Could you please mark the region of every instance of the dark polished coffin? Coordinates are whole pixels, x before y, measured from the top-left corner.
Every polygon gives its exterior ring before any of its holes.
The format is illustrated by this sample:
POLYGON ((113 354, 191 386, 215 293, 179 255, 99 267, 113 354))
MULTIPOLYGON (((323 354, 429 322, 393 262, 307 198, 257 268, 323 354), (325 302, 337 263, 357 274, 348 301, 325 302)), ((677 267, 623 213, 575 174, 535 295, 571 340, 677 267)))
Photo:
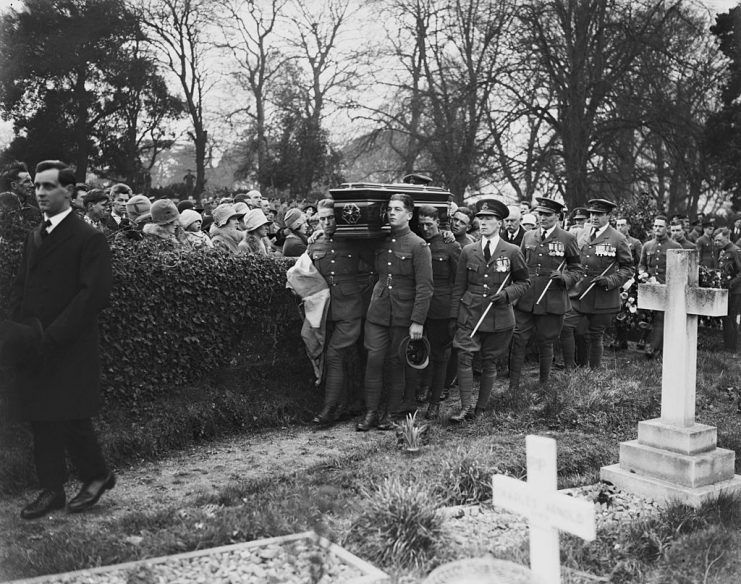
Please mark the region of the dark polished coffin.
MULTIPOLYGON (((330 193, 335 202, 334 209, 337 226, 335 236, 363 239, 377 238, 386 235, 390 230, 387 220, 386 211, 389 199, 393 194, 402 193, 411 195, 415 202, 415 209, 423 205, 431 205, 438 209, 441 228, 449 228, 448 202, 452 196, 450 192, 440 187, 401 183, 384 184, 376 183, 344 183, 338 188, 330 189, 330 193)), ((416 231, 416 209, 411 225, 412 229, 416 231)))

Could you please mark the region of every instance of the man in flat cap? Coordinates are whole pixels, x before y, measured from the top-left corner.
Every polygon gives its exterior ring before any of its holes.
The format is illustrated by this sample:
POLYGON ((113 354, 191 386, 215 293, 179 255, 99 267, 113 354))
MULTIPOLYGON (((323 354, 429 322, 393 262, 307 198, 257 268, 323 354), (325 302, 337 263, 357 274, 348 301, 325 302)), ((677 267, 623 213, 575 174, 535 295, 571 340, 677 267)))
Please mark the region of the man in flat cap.
POLYGON ((84 219, 87 223, 100 231, 107 233, 110 229, 106 226, 110 216, 110 201, 108 195, 101 189, 90 189, 83 198, 83 202, 85 207, 85 214, 84 219))
POLYGON ((518 247, 503 240, 500 236, 501 223, 509 214, 508 207, 496 199, 483 199, 478 202, 476 216, 479 221, 482 237, 480 241, 467 245, 460 256, 450 306, 451 329, 455 328, 453 345, 458 351, 458 380, 461 399, 461 410, 450 418, 451 422, 458 423, 475 417, 486 409, 496 375, 496 360, 507 353, 515 324, 515 319, 512 304, 526 292, 529 286, 528 272, 523 255, 518 247), (472 360, 475 352, 480 352, 482 371, 478 398, 475 408, 472 400, 473 386, 472 360))
POLYGON ((20 512, 23 519, 33 519, 65 506, 66 456, 70 458, 83 484, 82 489, 69 503, 68 510, 73 513, 86 510, 97 502, 103 493, 115 485, 115 478, 106 465, 91 421, 101 406, 97 316, 107 306, 112 283, 110 251, 104 235, 88 225, 71 211, 70 201, 75 187, 75 173, 61 161, 44 161, 37 164, 35 176, 36 198, 46 221, 30 233, 26 241, 17 278, 11 291, 9 307, 14 322, 39 321, 41 329, 40 357, 29 366, 17 370, 15 382, 20 398, 22 415, 30 422, 33 435, 34 460, 41 490, 37 497, 20 512))
MULTIPOLYGON (((591 199, 587 209, 590 219, 590 225, 584 229, 579 238, 580 258, 586 277, 578 282, 571 297, 572 311, 581 319, 587 321, 586 332, 588 363, 591 368, 600 367, 603 351, 603 335, 612 318, 620 310, 620 287, 629 280, 633 272, 633 262, 631 252, 625 237, 609 225, 610 215, 617 204, 604 199, 591 199)), ((564 346, 564 360, 568 349, 564 346)))
POLYGON ((516 324, 510 360, 510 391, 514 399, 519 401, 519 385, 528 341, 534 335, 539 354, 540 372, 539 378, 541 385, 546 385, 549 379, 553 358, 553 344, 560 335, 564 314, 571 308, 567 292, 583 275, 576 238, 559 227, 558 221, 564 205, 559 202, 545 197, 536 197, 538 205, 535 209, 540 218, 540 227, 526 233, 521 246, 527 265, 532 285, 519 300, 515 310, 516 324))

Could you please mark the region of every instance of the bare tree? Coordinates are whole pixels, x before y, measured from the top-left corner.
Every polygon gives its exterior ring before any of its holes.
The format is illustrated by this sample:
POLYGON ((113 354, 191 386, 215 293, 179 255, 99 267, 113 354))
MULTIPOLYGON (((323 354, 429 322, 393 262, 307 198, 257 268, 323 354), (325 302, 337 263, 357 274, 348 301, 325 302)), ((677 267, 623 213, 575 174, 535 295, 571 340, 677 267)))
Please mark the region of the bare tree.
POLYGON ((476 189, 481 178, 493 174, 484 164, 491 139, 487 118, 492 113, 490 103, 500 78, 511 64, 509 54, 505 49, 507 35, 515 13, 515 3, 508 0, 394 0, 389 8, 398 27, 388 31, 393 57, 399 65, 400 72, 395 79, 385 82, 392 92, 391 103, 369 108, 371 116, 403 138, 396 146, 407 172, 425 152, 434 166, 432 173, 443 179, 449 189, 461 200, 468 188, 476 189))
POLYGON ((239 88, 247 90, 254 104, 254 109, 249 105, 238 109, 231 115, 246 114, 253 124, 255 133, 255 149, 257 157, 257 175, 262 187, 267 186, 262 183, 265 176, 269 145, 268 138, 268 111, 271 86, 281 69, 289 59, 277 46, 279 20, 286 4, 286 0, 270 0, 261 3, 254 0, 219 0, 218 5, 221 12, 218 19, 224 38, 216 46, 225 50, 232 56, 236 66, 233 76, 239 88))
POLYGON ((583 204, 589 196, 589 178, 595 154, 603 133, 612 130, 610 123, 604 124, 605 113, 610 111, 614 90, 623 77, 630 74, 639 56, 646 50, 653 50, 652 39, 656 38, 681 1, 670 3, 658 0, 631 2, 623 0, 530 0, 522 6, 519 17, 526 30, 531 32, 522 41, 537 51, 539 69, 545 73, 555 100, 545 119, 559 137, 566 185, 565 198, 570 205, 583 204))
POLYGON ((204 102, 206 95, 213 84, 209 79, 207 63, 207 56, 210 46, 205 37, 212 23, 210 5, 207 0, 143 0, 140 9, 140 18, 155 53, 162 64, 175 75, 181 87, 192 127, 188 134, 194 145, 196 173, 195 195, 199 198, 204 190, 208 139, 204 113, 204 102))

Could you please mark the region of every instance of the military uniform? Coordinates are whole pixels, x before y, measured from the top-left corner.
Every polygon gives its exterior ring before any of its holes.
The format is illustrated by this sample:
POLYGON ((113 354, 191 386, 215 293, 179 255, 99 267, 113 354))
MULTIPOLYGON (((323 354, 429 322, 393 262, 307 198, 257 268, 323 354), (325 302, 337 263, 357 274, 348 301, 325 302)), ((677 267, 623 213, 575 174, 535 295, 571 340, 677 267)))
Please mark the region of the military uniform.
POLYGON ((496 360, 508 351, 515 324, 515 318, 512 304, 526 292, 529 286, 528 270, 522 253, 518 247, 498 238, 488 263, 484 256, 483 246, 485 240, 466 246, 461 254, 451 300, 450 318, 456 319, 457 327, 453 344, 459 352, 458 376, 462 409, 470 411, 473 381, 472 362, 474 353, 480 352, 482 371, 479 394, 476 409, 481 410, 486 408, 496 374, 496 360), (472 338, 471 333, 502 284, 506 302, 491 307, 476 333, 472 338))
POLYGON ((681 239, 675 239, 676 242, 680 244, 680 246, 684 249, 696 249, 696 243, 691 241, 685 236, 681 239))
POLYGON ((515 305, 516 324, 510 360, 510 390, 515 392, 518 388, 528 340, 534 335, 539 352, 540 370, 540 380, 542 384, 548 380, 553 358, 553 343, 559 336, 564 315, 571 307, 567 292, 581 277, 583 272, 580 264, 579 253, 576 238, 556 225, 546 236, 542 228, 529 231, 524 236, 521 247, 525 257, 532 285, 515 305), (552 273, 560 269, 564 280, 550 278, 552 273), (538 300, 548 285, 548 290, 538 304, 538 300))
POLYGON ((717 251, 714 246, 712 237, 707 235, 702 235, 696 240, 695 245, 696 248, 699 253, 699 264, 709 269, 717 269, 717 251))
POLYGON ((594 236, 586 230, 580 241, 580 259, 585 272, 585 278, 579 281, 575 287, 571 299, 573 310, 587 320, 586 338, 588 346, 588 360, 590 367, 596 368, 600 366, 603 349, 603 335, 612 318, 620 309, 620 290, 622 285, 629 280, 633 273, 633 264, 632 255, 626 238, 608 224, 599 234, 594 236), (593 286, 590 291, 580 298, 589 288, 594 278, 600 277, 604 273, 606 281, 593 286))
MULTIPOLYGON (((682 249, 681 245, 667 237, 660 239, 655 238, 650 240, 644 244, 639 265, 639 273, 646 273, 649 279, 653 279, 659 283, 665 283, 666 277, 666 252, 670 249, 682 249)), ((646 348, 646 353, 650 356, 661 349, 663 345, 663 333, 664 313, 660 311, 654 312, 653 326, 650 341, 646 348)))
POLYGON ((336 239, 323 235, 309 245, 307 251, 318 271, 323 275, 329 286, 330 297, 325 348, 325 361, 326 375, 324 409, 313 421, 320 424, 331 423, 336 415, 338 408, 347 398, 342 394, 346 389, 345 377, 344 373, 347 350, 355 344, 360 336, 364 311, 362 290, 358 276, 364 266, 361 242, 345 239, 336 239))
POLYGON ((735 352, 737 348, 738 329, 737 318, 741 311, 741 250, 731 242, 721 249, 718 258, 718 268, 721 273, 723 286, 729 290, 728 305, 728 312, 726 316, 722 317, 723 327, 724 346, 726 350, 735 352))
POLYGON ((423 375, 423 386, 431 389, 429 400, 430 408, 426 417, 431 418, 437 414, 436 407, 439 403, 445 380, 446 368, 450 354, 451 338, 448 327, 451 302, 451 295, 461 252, 461 246, 456 242, 446 243, 440 233, 430 239, 428 243, 431 254, 433 281, 434 289, 425 325, 425 332, 430 344, 430 365, 423 375))
MULTIPOLYGON (((404 390, 404 368, 406 364, 400 359, 399 348, 412 323, 425 324, 433 291, 433 281, 430 249, 424 240, 412 232, 408 226, 393 232, 376 248, 374 264, 378 279, 374 287, 366 317, 364 342, 367 353, 365 382, 366 405, 368 412, 365 422, 377 415, 383 387, 384 362, 388 353, 390 364, 391 392, 388 407, 389 413, 394 413, 399 409, 404 390)), ((363 431, 374 425, 361 423, 363 431)))

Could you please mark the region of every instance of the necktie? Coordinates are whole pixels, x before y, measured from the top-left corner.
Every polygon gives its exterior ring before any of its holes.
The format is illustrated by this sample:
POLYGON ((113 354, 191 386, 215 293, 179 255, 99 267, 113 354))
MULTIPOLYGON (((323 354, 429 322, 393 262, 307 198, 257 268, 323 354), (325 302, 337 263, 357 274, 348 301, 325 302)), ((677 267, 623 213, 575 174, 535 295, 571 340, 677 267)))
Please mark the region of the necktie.
POLYGON ((50 220, 47 219, 42 225, 42 228, 40 234, 42 238, 43 239, 47 237, 49 235, 48 228, 50 228, 52 224, 50 220))
POLYGON ((594 241, 596 238, 597 234, 597 230, 595 228, 592 232, 590 237, 590 241, 594 241))
POLYGON ((491 258, 490 241, 491 240, 487 240, 487 242, 484 248, 484 256, 487 263, 488 263, 491 258))
POLYGON ((543 242, 544 241, 546 237, 546 233, 545 230, 541 230, 541 242, 543 242))

